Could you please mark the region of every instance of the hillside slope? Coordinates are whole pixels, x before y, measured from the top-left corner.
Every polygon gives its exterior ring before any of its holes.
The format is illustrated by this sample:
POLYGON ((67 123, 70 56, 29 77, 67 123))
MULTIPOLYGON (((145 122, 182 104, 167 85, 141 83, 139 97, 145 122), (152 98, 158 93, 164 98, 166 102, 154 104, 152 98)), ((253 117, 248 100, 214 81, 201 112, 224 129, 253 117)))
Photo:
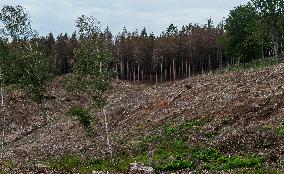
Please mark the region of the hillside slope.
MULTIPOLYGON (((257 70, 248 70, 240 72, 232 72, 221 74, 198 75, 184 80, 155 85, 143 84, 134 84, 129 82, 115 81, 112 89, 108 95, 109 104, 105 108, 109 124, 110 139, 116 156, 125 153, 133 159, 145 161, 143 157, 138 157, 153 149, 158 155, 153 157, 157 162, 158 170, 171 170, 170 154, 177 162, 181 157, 184 161, 189 159, 195 163, 181 168, 191 168, 191 170, 219 170, 212 167, 219 159, 221 154, 229 158, 224 161, 229 163, 233 156, 246 158, 248 154, 255 156, 261 156, 265 158, 262 163, 262 167, 268 166, 273 167, 280 171, 283 169, 284 161, 284 63, 273 67, 257 70), (195 158, 196 149, 216 149, 217 157, 209 157, 205 159, 199 156, 195 158), (177 146, 163 146, 163 141, 174 141, 184 140, 177 146), (170 149, 165 156, 159 156, 161 149, 170 149), (178 149, 190 149, 181 156, 178 149), (137 150, 136 146, 142 144, 143 148, 137 150), (168 161, 170 164, 165 164, 161 161, 168 161)), ((1 112, 1 116, 6 116, 4 123, 1 119, 1 126, 5 132, 3 157, 0 163, 3 171, 14 173, 33 170, 31 166, 35 163, 41 163, 47 159, 68 154, 79 154, 85 158, 104 158, 107 152, 103 113, 92 112, 93 120, 92 124, 93 130, 90 136, 78 122, 66 114, 72 106, 87 107, 91 105, 91 99, 87 96, 77 96, 66 92, 62 82, 65 77, 60 77, 53 82, 46 97, 47 98, 46 107, 49 117, 49 121, 45 123, 38 105, 26 99, 20 91, 6 90, 5 107, 1 112)), ((227 169, 233 169, 241 167, 259 167, 255 165, 237 166, 227 169)), ((222 165, 220 170, 225 170, 226 166, 222 165)))

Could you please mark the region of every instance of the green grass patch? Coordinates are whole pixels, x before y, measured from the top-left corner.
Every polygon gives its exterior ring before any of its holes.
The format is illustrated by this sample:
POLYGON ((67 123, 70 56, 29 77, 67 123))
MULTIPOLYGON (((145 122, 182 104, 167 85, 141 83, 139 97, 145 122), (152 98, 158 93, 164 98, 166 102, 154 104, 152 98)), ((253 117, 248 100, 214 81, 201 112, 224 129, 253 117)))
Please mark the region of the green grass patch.
POLYGON ((224 156, 218 149, 212 148, 199 148, 197 149, 192 149, 182 154, 176 155, 178 154, 162 149, 160 149, 154 153, 156 153, 154 158, 155 164, 154 168, 158 171, 177 171, 183 169, 193 169, 198 171, 207 170, 212 172, 217 171, 226 171, 235 169, 246 168, 260 168, 266 160, 266 157, 262 156, 253 155, 243 156, 224 156))
POLYGON ((156 172, 169 171, 173 172, 184 169, 199 171, 207 170, 211 172, 235 170, 244 168, 255 170, 261 168, 267 159, 263 156, 254 155, 240 156, 228 156, 221 153, 218 148, 210 147, 189 147, 188 142, 188 134, 190 134, 194 131, 200 131, 201 127, 211 121, 207 119, 193 119, 184 122, 179 125, 174 125, 166 124, 155 134, 142 138, 140 142, 133 145, 131 149, 129 144, 123 149, 115 154, 115 164, 109 159, 85 159, 75 155, 69 155, 49 161, 48 165, 64 173, 90 173, 95 170, 98 171, 121 172, 127 172, 130 163, 137 162, 147 164, 148 160, 148 153, 153 150, 153 166, 156 172))
POLYGON ((211 161, 208 162, 202 165, 201 169, 205 169, 211 171, 222 171, 222 170, 226 171, 234 169, 247 168, 258 168, 262 167, 263 163, 267 160, 266 157, 262 156, 253 155, 250 155, 246 156, 230 156, 232 157, 224 156, 218 156, 220 157, 212 156, 216 158, 211 158, 211 161))
POLYGON ((200 160, 206 162, 214 161, 220 158, 221 156, 221 152, 220 154, 219 150, 213 148, 210 148, 206 149, 193 149, 192 152, 192 158, 196 160, 200 160))
POLYGON ((45 163, 52 168, 56 169, 63 172, 74 172, 78 170, 78 168, 80 168, 83 164, 84 159, 77 155, 66 155, 60 158, 52 158, 48 159, 45 163))
POLYGON ((181 151, 178 149, 187 149, 186 146, 186 142, 185 144, 188 135, 187 131, 191 129, 197 129, 209 122, 212 120, 207 119, 203 118, 205 119, 196 119, 188 120, 184 122, 179 125, 173 125, 167 124, 163 125, 159 133, 151 135, 149 135, 145 137, 138 143, 133 146, 134 151, 137 153, 144 153, 149 151, 150 147, 156 147, 157 149, 161 148, 166 149, 172 152, 173 151, 181 151))
POLYGON ((272 168, 266 169, 268 168, 264 168, 262 169, 256 169, 250 170, 252 169, 248 170, 245 170, 237 171, 236 174, 278 174, 283 173, 276 169, 270 169, 272 168))
POLYGON ((185 169, 192 169, 194 166, 194 162, 193 162, 189 160, 175 160, 165 165, 157 165, 155 166, 155 170, 160 172, 161 171, 175 171, 185 169))
POLYGON ((90 159, 82 158, 81 156, 77 155, 65 155, 59 158, 50 158, 43 163, 47 165, 51 168, 64 173, 73 173, 88 174, 92 172, 93 171, 99 171, 120 172, 127 172, 130 163, 136 162, 140 162, 145 163, 147 159, 147 155, 141 155, 134 158, 133 158, 129 155, 121 155, 121 154, 116 156, 114 163, 113 163, 111 159, 107 158, 103 159, 92 158, 90 159))
POLYGON ((278 64, 283 63, 283 61, 279 59, 271 58, 265 58, 263 59, 257 59, 247 63, 238 65, 233 65, 225 68, 217 72, 220 72, 218 73, 240 71, 248 69, 260 69, 273 66, 278 64))
POLYGON ((204 125, 210 122, 212 120, 204 119, 191 119, 193 120, 188 120, 179 125, 173 125, 167 124, 163 126, 161 131, 157 134, 148 136, 143 138, 141 142, 137 144, 136 148, 140 150, 135 153, 140 153, 147 154, 150 148, 154 149, 154 166, 155 170, 160 171, 177 171, 183 169, 188 169, 216 171, 235 169, 242 168, 256 168, 261 166, 266 159, 265 157, 252 155, 250 156, 242 156, 244 157, 236 156, 229 157, 223 155, 219 150, 211 147, 205 148, 190 148, 187 143, 189 130, 198 130, 204 125))
POLYGON ((262 156, 250 155, 252 156, 242 157, 238 157, 240 156, 234 157, 223 158, 222 160, 221 160, 223 164, 222 163, 223 169, 225 169, 226 170, 240 168, 249 168, 254 167, 259 168, 266 160, 266 158, 262 156))

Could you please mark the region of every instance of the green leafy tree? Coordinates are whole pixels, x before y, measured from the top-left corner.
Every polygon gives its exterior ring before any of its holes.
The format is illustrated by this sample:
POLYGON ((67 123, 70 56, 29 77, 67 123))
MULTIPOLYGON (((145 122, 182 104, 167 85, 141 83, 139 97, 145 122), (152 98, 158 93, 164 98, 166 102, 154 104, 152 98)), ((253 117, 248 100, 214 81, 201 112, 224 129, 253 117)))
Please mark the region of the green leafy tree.
POLYGON ((35 34, 35 32, 31 27, 31 23, 29 14, 27 13, 23 7, 19 6, 5 6, 1 9, 0 14, 0 22, 4 26, 0 28, 0 34, 5 37, 8 37, 13 40, 24 39, 26 39, 35 34))
POLYGON ((247 62, 253 59, 257 59, 261 57, 262 49, 262 42, 264 37, 261 24, 259 22, 259 17, 253 7, 249 5, 243 5, 237 7, 231 11, 226 23, 225 27, 226 33, 225 32, 223 43, 227 50, 228 54, 232 56, 237 58, 238 64, 242 60, 243 62, 247 62))
POLYGON ((261 21, 267 26, 272 44, 273 44, 273 56, 277 58, 278 57, 279 47, 280 38, 283 37, 283 32, 281 32, 284 22, 284 0, 252 0, 251 3, 263 20, 261 21))
POLYGON ((111 81, 115 75, 115 71, 114 67, 116 62, 112 54, 111 48, 108 47, 108 43, 100 34, 99 23, 94 23, 96 20, 90 17, 83 16, 78 19, 76 24, 79 30, 80 35, 81 39, 81 45, 79 49, 75 49, 75 57, 74 72, 76 76, 75 84, 73 85, 73 89, 78 92, 89 92, 94 100, 94 106, 101 109, 105 103, 104 93, 109 89, 111 81))
POLYGON ((106 132, 106 139, 108 147, 109 152, 112 159, 112 150, 108 134, 108 125, 107 118, 106 114, 103 109, 107 101, 106 102, 105 92, 110 88, 112 79, 115 77, 115 64, 116 62, 112 54, 111 48, 109 48, 109 44, 108 40, 100 30, 99 23, 92 17, 81 16, 77 19, 76 24, 78 28, 80 37, 80 47, 75 50, 75 54, 74 73, 75 77, 69 84, 69 89, 76 92, 78 94, 82 93, 87 94, 92 97, 93 104, 91 109, 98 109, 104 113, 104 120, 106 132))
POLYGON ((34 31, 31 27, 28 13, 20 6, 12 7, 14 6, 4 6, 1 12, 0 17, 1 21, 4 25, 4 28, 1 28, 1 32, 7 39, 13 47, 8 47, 1 43, 1 47, 6 49, 1 49, 0 53, 1 68, 2 72, 1 73, 2 78, 6 83, 13 84, 23 89, 27 96, 34 101, 41 105, 46 117, 47 116, 44 107, 44 94, 49 81, 53 78, 53 65, 50 58, 43 52, 38 49, 37 44, 33 44, 29 38, 34 31))
POLYGON ((27 95, 33 100, 39 103, 41 103, 45 100, 44 94, 46 91, 47 86, 50 81, 53 77, 53 63, 49 57, 33 48, 29 47, 31 48, 27 48, 23 49, 21 58, 19 59, 18 59, 20 67, 16 67, 22 72, 20 77, 19 75, 19 86, 23 89, 24 89, 27 95))

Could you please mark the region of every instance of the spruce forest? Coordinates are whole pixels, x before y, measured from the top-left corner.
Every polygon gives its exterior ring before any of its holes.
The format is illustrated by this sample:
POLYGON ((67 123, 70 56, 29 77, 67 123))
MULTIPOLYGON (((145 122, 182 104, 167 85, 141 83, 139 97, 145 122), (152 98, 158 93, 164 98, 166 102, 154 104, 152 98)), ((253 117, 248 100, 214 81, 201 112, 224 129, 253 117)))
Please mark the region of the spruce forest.
POLYGON ((206 24, 188 23, 180 27, 172 23, 161 33, 157 35, 146 28, 129 31, 125 26, 120 33, 112 33, 110 27, 102 28, 101 23, 96 17, 84 15, 78 17, 74 22, 77 30, 72 33, 62 33, 56 36, 52 33, 42 37, 33 27, 30 14, 24 7, 6 5, 0 6, 0 80, 1 84, 0 99, 1 152, 0 163, 0 174, 19 173, 88 173, 92 174, 115 173, 141 173, 145 174, 168 173, 284 173, 284 77, 284 0, 251 0, 246 4, 240 5, 231 10, 223 21, 214 21, 209 17, 206 24))

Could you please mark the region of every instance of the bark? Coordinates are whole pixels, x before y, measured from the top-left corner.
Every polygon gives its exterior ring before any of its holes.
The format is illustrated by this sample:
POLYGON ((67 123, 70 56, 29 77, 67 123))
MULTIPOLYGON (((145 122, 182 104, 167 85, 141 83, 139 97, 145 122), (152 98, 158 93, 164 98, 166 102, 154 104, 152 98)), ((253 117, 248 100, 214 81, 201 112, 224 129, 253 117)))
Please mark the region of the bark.
POLYGON ((188 77, 192 76, 191 75, 191 70, 190 61, 188 64, 188 77))
POLYGON ((138 64, 138 81, 140 81, 140 66, 138 64))
POLYGON ((186 60, 186 65, 185 69, 186 67, 185 72, 186 70, 185 74, 186 72, 186 78, 188 74, 188 62, 186 60))
POLYGON ((116 64, 116 79, 118 80, 119 79, 118 74, 118 64, 116 64))
POLYGON ((135 84, 136 81, 136 76, 135 67, 134 65, 133 74, 133 80, 135 84))
POLYGON ((184 64, 183 66, 184 63, 182 59, 181 67, 182 79, 184 76, 184 64))
POLYGON ((141 73, 142 77, 142 83, 144 80, 144 73, 143 69, 141 73))
POLYGON ((209 57, 208 67, 210 74, 211 72, 211 59, 209 55, 209 57))
POLYGON ((158 74, 156 70, 156 85, 158 82, 158 74))
POLYGON ((220 59, 220 67, 222 70, 223 66, 223 52, 221 52, 220 59))
POLYGON ((173 58, 173 76, 174 80, 173 78, 174 82, 176 79, 176 71, 175 64, 175 60, 173 58))
POLYGON ((124 73, 123 66, 123 62, 121 60, 120 65, 120 73, 121 79, 125 80, 124 79, 124 73))
POLYGON ((172 66, 170 66, 170 67, 169 80, 172 80, 172 66))
POLYGON ((111 145, 109 136, 108 123, 107 116, 104 109, 103 108, 104 120, 105 128, 106 138, 106 142, 108 149, 107 148, 109 155, 110 153, 110 157, 114 163, 113 153, 112 146, 113 145, 111 145))
POLYGON ((277 39, 277 33, 276 29, 277 31, 276 27, 277 29, 276 25, 277 25, 276 23, 278 22, 274 21, 273 24, 271 35, 272 39, 273 49, 273 56, 276 58, 278 58, 278 51, 279 47, 277 39))
POLYGON ((161 79, 161 83, 163 80, 163 64, 161 62, 160 68, 161 74, 160 72, 161 78, 160 76, 161 79))
POLYGON ((3 158, 4 148, 5 134, 4 129, 5 131, 5 126, 4 128, 6 120, 4 112, 4 88, 3 90, 4 83, 3 81, 4 79, 2 71, 2 69, 0 66, 0 87, 1 103, 1 111, 3 114, 3 120, 0 121, 3 123, 2 132, 0 133, 2 133, 1 137, 2 135, 1 142, 1 159, 3 158))
POLYGON ((129 63, 127 61, 127 73, 126 80, 129 80, 129 63))

